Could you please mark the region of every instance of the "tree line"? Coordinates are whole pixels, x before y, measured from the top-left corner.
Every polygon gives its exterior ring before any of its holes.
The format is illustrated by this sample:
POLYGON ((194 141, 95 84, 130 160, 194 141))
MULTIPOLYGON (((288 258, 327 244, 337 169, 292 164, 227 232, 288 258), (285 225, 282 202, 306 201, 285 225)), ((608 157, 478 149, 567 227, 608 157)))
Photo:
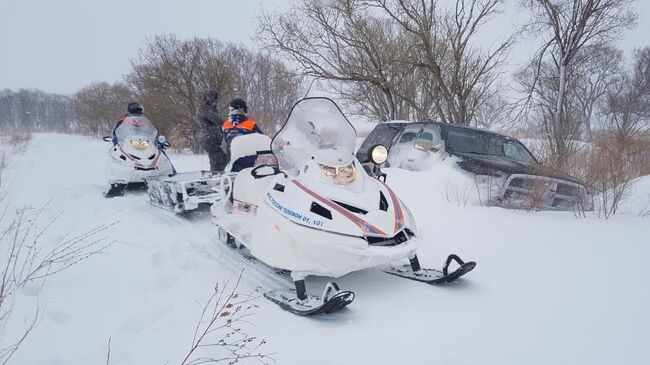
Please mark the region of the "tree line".
POLYGON ((67 132, 74 129, 74 117, 70 103, 70 98, 66 96, 57 94, 49 93, 33 89, 21 89, 16 91, 8 90, 0 90, 0 129, 10 129, 26 131, 62 131, 67 132))
POLYGON ((219 91, 219 109, 225 119, 229 101, 235 97, 247 99, 251 116, 256 120, 264 132, 274 134, 294 104, 304 93, 302 79, 291 73, 286 63, 266 53, 255 51, 238 44, 225 43, 213 38, 180 39, 173 35, 160 35, 147 40, 137 57, 132 60, 130 72, 120 81, 111 83, 103 81, 93 82, 72 95, 49 94, 38 90, 0 91, 0 129, 21 129, 33 131, 57 131, 81 133, 94 136, 110 135, 119 117, 125 114, 128 102, 138 101, 144 105, 146 112, 160 131, 168 137, 175 146, 190 148, 195 152, 200 152, 199 127, 195 118, 198 109, 203 100, 203 92, 212 87, 219 91))

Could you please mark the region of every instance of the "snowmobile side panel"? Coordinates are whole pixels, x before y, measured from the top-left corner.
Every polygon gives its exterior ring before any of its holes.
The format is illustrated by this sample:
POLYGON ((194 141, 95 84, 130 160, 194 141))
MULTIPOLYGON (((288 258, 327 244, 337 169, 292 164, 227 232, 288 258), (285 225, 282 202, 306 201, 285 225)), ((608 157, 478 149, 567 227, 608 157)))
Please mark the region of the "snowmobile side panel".
MULTIPOLYGON (((282 309, 298 315, 308 316, 333 313, 343 308, 354 301, 354 293, 349 291, 340 291, 337 285, 333 283, 328 283, 321 297, 305 292, 304 283, 301 279, 302 291, 302 295, 307 297, 301 301, 298 297, 298 293, 293 289, 274 289, 264 293, 265 298, 279 305, 282 309)), ((240 244, 239 239, 231 235, 219 226, 219 240, 229 249, 233 251, 246 261, 248 265, 252 265, 259 272, 268 275, 274 276, 283 281, 287 281, 291 279, 291 272, 287 270, 275 268, 265 264, 252 255, 245 245, 240 244)))
MULTIPOLYGON (((257 210, 256 221, 260 222, 253 227, 242 225, 252 231, 251 239, 246 244, 250 249, 252 254, 262 261, 272 266, 285 268, 292 271, 301 272, 306 276, 327 276, 336 278, 355 271, 388 264, 403 258, 413 256, 417 247, 418 239, 414 238, 397 245, 389 246, 370 246, 367 241, 361 237, 349 236, 296 224, 266 204, 261 204, 257 210)), ((239 213, 234 212, 230 214, 235 219, 228 219, 222 215, 216 216, 218 222, 222 222, 226 226, 234 226, 228 231, 236 231, 235 225, 246 220, 244 216, 239 213)))

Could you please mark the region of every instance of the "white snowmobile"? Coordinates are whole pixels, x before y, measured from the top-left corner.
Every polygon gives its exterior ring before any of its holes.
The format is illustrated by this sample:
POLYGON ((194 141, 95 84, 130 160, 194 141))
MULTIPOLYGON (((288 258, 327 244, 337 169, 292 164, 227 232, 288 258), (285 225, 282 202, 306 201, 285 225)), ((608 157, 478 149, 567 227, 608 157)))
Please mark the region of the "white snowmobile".
MULTIPOLYGON (((421 268, 416 254, 417 230, 411 213, 387 184, 368 175, 354 156, 356 131, 333 101, 326 98, 306 98, 295 104, 285 124, 271 142, 272 153, 277 159, 277 165, 270 159, 243 170, 231 181, 232 187, 227 193, 230 198, 212 206, 213 221, 219 227, 219 238, 252 262, 270 268, 272 273, 289 274, 296 289, 274 289, 264 293, 265 297, 292 313, 306 315, 335 312, 353 302, 354 293, 340 290, 334 282, 328 283, 321 297, 306 292, 304 279, 308 276, 339 277, 351 272, 374 267, 382 267, 387 273, 427 283, 442 283, 455 280, 474 268, 475 262, 464 262, 454 255, 450 255, 442 271, 421 268), (460 266, 452 272, 448 272, 449 264, 455 260, 460 266), (407 258, 411 263, 394 266, 389 264, 407 258)), ((383 163, 388 155, 384 146, 377 146, 372 153, 377 164, 383 163)))
MULTIPOLYGON (((144 187, 146 178, 157 175, 174 173, 174 168, 163 150, 168 144, 163 136, 158 136, 158 131, 145 114, 132 114, 125 117, 115 131, 116 143, 108 152, 107 172, 109 187, 105 193, 106 197, 122 196, 127 187, 144 187)), ((106 142, 113 142, 112 137, 103 137, 106 142)))

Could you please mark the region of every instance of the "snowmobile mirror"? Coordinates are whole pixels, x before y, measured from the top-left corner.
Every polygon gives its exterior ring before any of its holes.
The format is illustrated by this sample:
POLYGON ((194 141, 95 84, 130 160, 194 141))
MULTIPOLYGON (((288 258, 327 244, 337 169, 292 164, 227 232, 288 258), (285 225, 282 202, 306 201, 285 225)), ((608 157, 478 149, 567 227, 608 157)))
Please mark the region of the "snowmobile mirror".
POLYGON ((376 165, 380 165, 384 163, 387 159, 388 155, 388 151, 386 147, 382 145, 377 145, 373 147, 372 147, 370 151, 370 158, 372 162, 376 165))
POLYGON ((163 135, 159 135, 157 138, 157 139, 159 143, 164 145, 167 141, 165 136, 163 135))
POLYGON ((112 142, 112 137, 110 136, 105 136, 101 139, 103 139, 103 141, 108 142, 112 142))

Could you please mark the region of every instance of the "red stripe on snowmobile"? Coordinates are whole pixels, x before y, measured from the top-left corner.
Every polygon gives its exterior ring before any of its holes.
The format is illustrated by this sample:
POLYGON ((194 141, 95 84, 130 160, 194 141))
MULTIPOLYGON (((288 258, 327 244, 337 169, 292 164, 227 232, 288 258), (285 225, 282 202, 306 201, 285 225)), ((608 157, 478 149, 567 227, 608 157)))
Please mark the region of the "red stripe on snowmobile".
POLYGON ((385 187, 389 193, 394 209, 395 213, 394 228, 395 233, 402 229, 404 225, 404 220, 403 211, 400 204, 399 200, 396 195, 393 191, 389 186, 382 182, 385 187))
POLYGON ((161 152, 157 150, 156 152, 157 154, 152 163, 152 166, 155 167, 156 167, 161 155, 161 152))
POLYGON ((138 167, 144 168, 144 166, 137 161, 137 160, 132 157, 125 151, 123 149, 119 144, 118 146, 123 155, 127 157, 129 159, 138 167))
POLYGON ((380 235, 387 236, 384 232, 372 225, 366 221, 356 216, 352 213, 348 211, 344 208, 335 203, 329 199, 322 196, 311 190, 297 180, 292 180, 293 183, 307 193, 318 200, 336 211, 356 224, 364 233, 369 234, 380 235))

